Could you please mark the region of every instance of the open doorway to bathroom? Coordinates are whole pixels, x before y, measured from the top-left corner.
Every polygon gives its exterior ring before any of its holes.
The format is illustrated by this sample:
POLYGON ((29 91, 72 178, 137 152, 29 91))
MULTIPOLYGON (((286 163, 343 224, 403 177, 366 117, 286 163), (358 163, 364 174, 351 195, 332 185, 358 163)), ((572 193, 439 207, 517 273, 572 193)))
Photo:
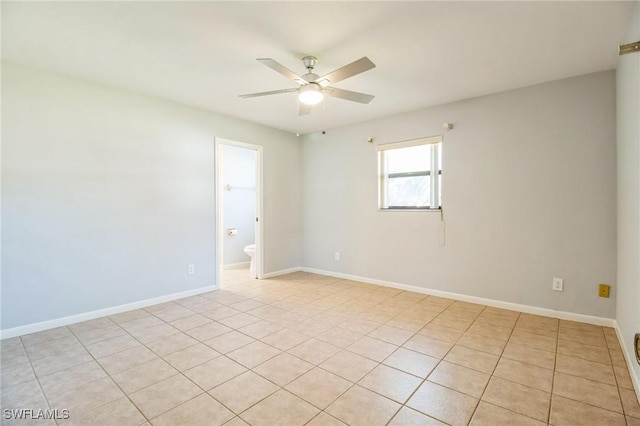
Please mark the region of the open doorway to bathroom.
POLYGON ((217 223, 216 230, 217 252, 217 272, 219 288, 225 288, 262 277, 262 204, 261 174, 262 166, 262 146, 216 138, 216 203, 217 223))

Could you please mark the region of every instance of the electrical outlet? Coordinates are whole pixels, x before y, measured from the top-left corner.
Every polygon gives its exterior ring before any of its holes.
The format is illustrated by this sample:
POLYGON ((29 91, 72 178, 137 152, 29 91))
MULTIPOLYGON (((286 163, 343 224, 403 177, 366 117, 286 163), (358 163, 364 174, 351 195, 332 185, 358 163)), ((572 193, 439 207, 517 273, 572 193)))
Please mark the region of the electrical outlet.
POLYGON ((334 256, 334 260, 336 261, 340 261, 340 254, 339 252, 335 252, 334 256))
POLYGON ((553 278, 552 289, 553 290, 562 292, 563 290, 563 279, 559 278, 553 278))
POLYGON ((193 264, 189 264, 187 269, 188 275, 195 274, 195 265, 193 264))
POLYGON ((598 293, 599 297, 608 298, 609 298, 610 288, 610 286, 606 284, 599 284, 599 291, 598 293))

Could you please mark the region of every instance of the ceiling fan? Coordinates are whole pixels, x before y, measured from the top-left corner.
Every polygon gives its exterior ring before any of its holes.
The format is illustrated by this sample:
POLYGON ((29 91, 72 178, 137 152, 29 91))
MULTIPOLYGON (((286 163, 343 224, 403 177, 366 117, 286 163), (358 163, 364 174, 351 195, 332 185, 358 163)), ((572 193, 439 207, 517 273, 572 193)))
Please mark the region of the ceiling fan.
POLYGON ((284 93, 297 92, 299 101, 299 115, 305 115, 309 113, 312 105, 320 103, 326 95, 351 101, 367 104, 373 99, 373 95, 350 91, 329 86, 345 79, 369 70, 375 67, 374 63, 366 57, 357 60, 320 77, 312 71, 318 61, 315 56, 306 56, 301 59, 308 72, 300 76, 271 58, 258 58, 257 60, 284 76, 298 83, 299 87, 295 88, 284 89, 241 95, 240 98, 249 98, 284 93))

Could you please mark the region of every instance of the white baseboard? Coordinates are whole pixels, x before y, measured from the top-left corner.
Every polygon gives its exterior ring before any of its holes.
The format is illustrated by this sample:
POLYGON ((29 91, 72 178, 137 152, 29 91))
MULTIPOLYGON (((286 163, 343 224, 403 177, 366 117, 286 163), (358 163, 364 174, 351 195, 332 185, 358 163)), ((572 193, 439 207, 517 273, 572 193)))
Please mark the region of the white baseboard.
POLYGON ((55 328, 116 314, 153 305, 167 302, 212 291, 217 290, 219 286, 208 286, 182 292, 157 297, 88 312, 21 326, 0 330, 0 340, 55 328))
POLYGON ((224 265, 221 267, 225 270, 241 269, 250 266, 250 261, 246 262, 243 262, 231 264, 224 265))
POLYGON ((634 351, 630 351, 627 346, 618 325, 616 320, 615 328, 614 326, 619 341, 621 345, 624 355, 634 388, 637 398, 640 404, 640 378, 637 376, 635 368, 633 364, 635 360, 635 356, 634 351))
POLYGON ((262 279, 272 278, 274 277, 302 271, 305 268, 299 267, 293 267, 295 268, 290 268, 282 270, 266 273, 262 275, 262 279))
POLYGON ((544 316, 566 320, 582 322, 597 325, 611 327, 615 327, 615 319, 599 317, 549 309, 478 297, 409 285, 346 274, 312 268, 303 267, 301 271, 312 273, 367 283, 430 295, 442 297, 499 308, 544 316))

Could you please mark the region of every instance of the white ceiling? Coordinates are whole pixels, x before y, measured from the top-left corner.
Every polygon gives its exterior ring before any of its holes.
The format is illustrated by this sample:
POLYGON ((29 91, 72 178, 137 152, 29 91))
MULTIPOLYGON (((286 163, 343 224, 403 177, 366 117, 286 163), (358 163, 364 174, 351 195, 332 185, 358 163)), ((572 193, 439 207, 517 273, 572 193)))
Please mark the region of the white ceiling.
POLYGON ((361 2, 10 2, 2 1, 2 58, 8 60, 180 102, 292 132, 306 133, 346 125, 454 101, 558 79, 616 68, 617 45, 629 41, 622 38, 634 2, 361 2), (322 75, 366 55, 378 66, 374 69, 335 84, 339 88, 373 94, 377 97, 368 105, 331 98, 304 117, 298 117, 296 95, 291 93, 242 100, 237 95, 298 86, 254 59, 269 56, 301 75, 305 70, 300 60, 305 55, 315 55, 319 60, 315 73, 322 75))

